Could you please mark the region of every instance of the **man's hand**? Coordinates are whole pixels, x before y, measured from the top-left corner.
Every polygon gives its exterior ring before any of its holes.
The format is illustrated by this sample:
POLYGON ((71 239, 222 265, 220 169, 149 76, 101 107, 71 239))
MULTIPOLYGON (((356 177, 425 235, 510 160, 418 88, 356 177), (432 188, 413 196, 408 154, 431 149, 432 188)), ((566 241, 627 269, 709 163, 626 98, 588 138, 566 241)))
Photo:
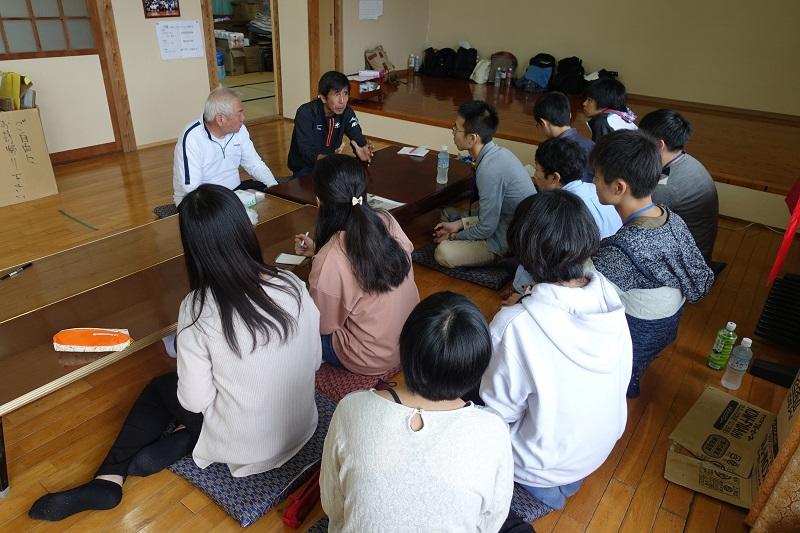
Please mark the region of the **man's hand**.
POLYGON ((463 222, 460 220, 450 222, 443 222, 436 225, 433 232, 434 242, 439 243, 449 239, 450 235, 457 233, 463 229, 463 222))
POLYGON ((358 145, 355 141, 351 140, 350 142, 353 149, 358 158, 362 161, 370 163, 374 154, 374 147, 368 140, 366 145, 362 147, 358 145))
POLYGON ((313 257, 316 251, 314 242, 308 235, 302 234, 298 234, 294 236, 294 242, 295 254, 307 257, 313 257))

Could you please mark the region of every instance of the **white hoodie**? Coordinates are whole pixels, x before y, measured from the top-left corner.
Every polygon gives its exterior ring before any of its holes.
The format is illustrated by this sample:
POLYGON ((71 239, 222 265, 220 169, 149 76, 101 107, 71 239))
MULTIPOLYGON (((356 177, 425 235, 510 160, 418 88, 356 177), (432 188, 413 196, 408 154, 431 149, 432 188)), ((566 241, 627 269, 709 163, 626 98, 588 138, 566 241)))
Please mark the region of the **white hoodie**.
POLYGON ((587 271, 590 281, 584 288, 570 288, 553 284, 534 285, 531 293, 517 304, 500 310, 490 324, 494 354, 481 382, 480 395, 488 407, 497 411, 510 426, 515 467, 515 482, 534 487, 557 487, 583 479, 603 464, 624 430, 627 417, 626 392, 631 374, 632 346, 624 309, 614 288, 599 272, 587 271))

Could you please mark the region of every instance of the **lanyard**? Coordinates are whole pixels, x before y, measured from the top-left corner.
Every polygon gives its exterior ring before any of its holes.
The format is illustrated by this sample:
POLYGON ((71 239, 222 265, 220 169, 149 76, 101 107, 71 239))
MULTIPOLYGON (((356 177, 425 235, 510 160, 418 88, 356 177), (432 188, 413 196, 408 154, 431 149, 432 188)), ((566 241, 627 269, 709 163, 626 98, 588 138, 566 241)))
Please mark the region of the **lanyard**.
POLYGON ((632 220, 636 218, 644 212, 656 206, 655 205, 655 204, 651 202, 650 204, 638 210, 634 213, 628 217, 626 219, 623 223, 623 226, 627 224, 632 220))

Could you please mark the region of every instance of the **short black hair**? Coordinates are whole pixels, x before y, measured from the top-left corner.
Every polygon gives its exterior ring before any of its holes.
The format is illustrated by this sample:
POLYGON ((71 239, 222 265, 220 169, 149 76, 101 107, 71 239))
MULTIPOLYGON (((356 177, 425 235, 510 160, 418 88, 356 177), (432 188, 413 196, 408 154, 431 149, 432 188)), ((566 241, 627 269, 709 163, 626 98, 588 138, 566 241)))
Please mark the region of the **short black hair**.
POLYGON ((408 389, 431 401, 454 400, 477 388, 491 358, 492 346, 488 324, 479 309, 465 296, 451 292, 437 292, 422 300, 411 312, 402 329, 399 341, 401 363, 408 389))
POLYGON ((643 198, 651 194, 657 185, 661 174, 661 160, 656 141, 647 133, 640 130, 618 130, 605 135, 598 140, 590 155, 590 164, 598 171, 602 172, 604 181, 609 184, 616 179, 620 179, 626 182, 635 198, 643 198))
POLYGON ((692 134, 693 129, 691 123, 676 111, 669 109, 659 109, 645 115, 640 122, 639 128, 648 133, 657 139, 663 140, 669 151, 673 151, 683 149, 692 134))
POLYGON ((558 172, 561 178, 561 184, 563 185, 581 178, 586 164, 586 156, 584 151, 576 141, 568 138, 557 137, 548 139, 539 145, 535 153, 535 160, 543 169, 546 175, 558 172))
POLYGON ((584 276, 585 269, 584 264, 598 249, 600 239, 598 227, 583 200, 573 193, 559 188, 533 195, 525 199, 518 205, 508 231, 508 239, 511 252, 531 276, 535 283, 554 283, 570 281, 584 276))
POLYGON ((541 124, 542 120, 546 120, 556 126, 569 126, 571 117, 571 107, 568 97, 562 92, 554 91, 542 95, 535 103, 533 109, 533 115, 537 123, 541 124))
POLYGON ((626 89, 623 83, 614 78, 601 78, 588 85, 585 94, 586 98, 591 98, 597 102, 597 108, 602 109, 606 108, 624 112, 627 108, 626 103, 626 89))
POLYGON ((478 135, 483 143, 485 144, 491 141, 499 125, 499 118, 495 108, 483 101, 477 100, 473 100, 461 104, 458 109, 458 115, 464 119, 464 128, 466 133, 473 133, 478 135))
POLYGON ((349 82, 347 78, 343 73, 336 71, 329 71, 324 74, 321 77, 318 84, 318 91, 320 95, 325 96, 332 90, 336 92, 343 90, 341 89, 349 88, 349 82))

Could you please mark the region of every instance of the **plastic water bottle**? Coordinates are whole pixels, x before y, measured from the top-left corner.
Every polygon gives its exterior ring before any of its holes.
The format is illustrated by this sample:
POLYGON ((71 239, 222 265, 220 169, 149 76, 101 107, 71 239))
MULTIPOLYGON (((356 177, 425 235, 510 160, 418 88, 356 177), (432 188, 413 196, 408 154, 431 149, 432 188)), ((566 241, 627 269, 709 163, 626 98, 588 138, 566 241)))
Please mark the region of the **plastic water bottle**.
POLYGON ((409 55, 408 62, 408 74, 410 75, 414 73, 415 67, 415 56, 413 53, 409 55))
POLYGON ((734 322, 728 322, 724 328, 719 330, 714 344, 707 361, 708 366, 714 369, 719 370, 724 369, 737 338, 735 331, 736 325, 734 322))
POLYGON ((418 72, 419 72, 421 68, 422 60, 421 56, 415 55, 415 71, 418 72))
POLYGON ((226 75, 224 61, 224 55, 222 51, 218 50, 216 52, 216 61, 218 77, 219 81, 225 79, 226 75))
POLYGON ((448 145, 442 145, 441 150, 438 155, 437 164, 437 173, 436 180, 437 184, 446 184, 448 181, 449 159, 448 145))
POLYGON ((506 82, 509 87, 512 85, 513 75, 513 71, 512 67, 509 67, 506 73, 506 82))
POLYGON ((495 73, 494 85, 495 87, 499 87, 504 77, 503 73, 500 67, 498 67, 495 73))
POLYGON ((742 339, 741 344, 734 349, 731 354, 728 362, 726 370, 721 380, 721 384, 726 388, 732 390, 736 390, 740 387, 743 376, 746 372, 753 357, 751 348, 752 340, 746 337, 742 339))

